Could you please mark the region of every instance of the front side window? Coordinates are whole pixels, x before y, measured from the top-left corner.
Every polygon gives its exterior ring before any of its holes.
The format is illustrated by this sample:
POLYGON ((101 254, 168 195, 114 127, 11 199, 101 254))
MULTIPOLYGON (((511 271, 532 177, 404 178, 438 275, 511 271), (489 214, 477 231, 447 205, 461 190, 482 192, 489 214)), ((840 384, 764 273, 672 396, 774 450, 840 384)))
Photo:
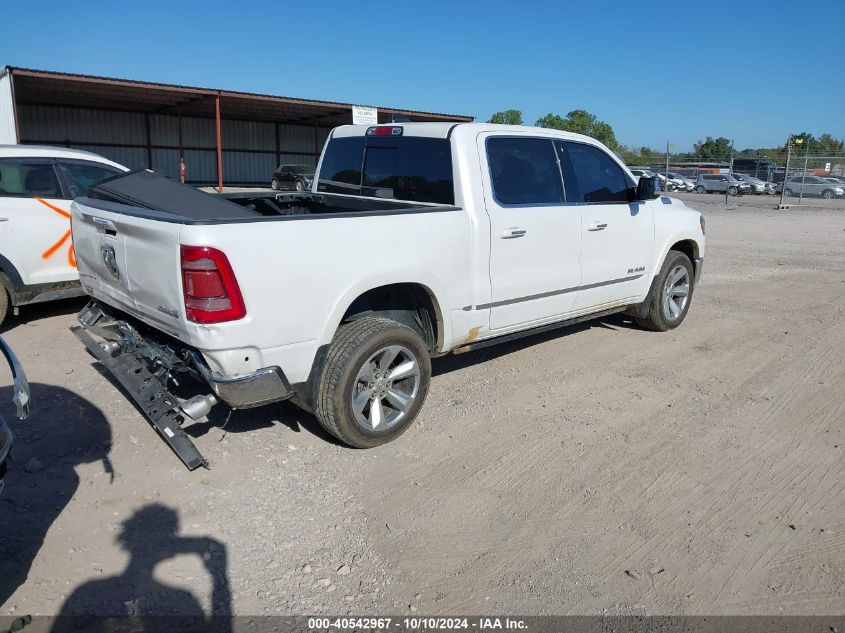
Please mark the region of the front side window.
POLYGON ((494 196, 499 203, 507 205, 526 205, 560 203, 564 201, 562 181, 553 143, 550 139, 515 137, 492 137, 487 140, 488 161, 494 196))
POLYGON ((124 172, 112 167, 96 163, 80 161, 59 161, 68 177, 68 181, 73 189, 73 196, 82 196, 87 195, 89 188, 108 178, 124 172))
POLYGON ((629 203, 629 184, 621 167, 603 151, 597 147, 587 144, 568 141, 558 141, 557 145, 562 154, 564 178, 568 202, 601 203, 629 203))
POLYGON ((2 159, 0 163, 0 196, 15 197, 64 198, 52 161, 20 159, 2 159))

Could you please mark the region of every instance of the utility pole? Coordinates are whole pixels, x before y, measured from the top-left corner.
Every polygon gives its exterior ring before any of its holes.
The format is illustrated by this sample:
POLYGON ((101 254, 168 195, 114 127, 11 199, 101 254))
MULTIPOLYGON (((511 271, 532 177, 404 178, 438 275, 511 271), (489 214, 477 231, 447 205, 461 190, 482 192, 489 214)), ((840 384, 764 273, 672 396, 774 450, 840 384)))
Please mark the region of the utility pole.
MULTIPOLYGON (((733 143, 733 139, 731 139, 730 146, 731 151, 730 158, 729 171, 729 175, 732 179, 733 175, 733 156, 734 152, 733 143)), ((730 185, 725 189, 725 202, 727 206, 729 193, 730 185)), ((737 195, 741 192, 737 189, 737 195)))
POLYGON ((807 175, 808 157, 810 143, 807 143, 805 151, 805 158, 800 190, 799 193, 799 206, 802 202, 803 196, 804 183, 807 175))
MULTIPOLYGON (((792 136, 790 134, 787 141, 787 154, 784 174, 784 178, 782 182, 782 188, 780 201, 779 208, 783 207, 785 192, 787 184, 787 180, 789 172, 789 165, 790 161, 792 140, 792 136)), ((796 138, 796 143, 803 142, 796 138)))
POLYGON ((667 139, 666 150, 666 168, 665 172, 666 180, 666 187, 668 191, 669 175, 669 162, 670 148, 674 148, 674 145, 669 143, 667 139))

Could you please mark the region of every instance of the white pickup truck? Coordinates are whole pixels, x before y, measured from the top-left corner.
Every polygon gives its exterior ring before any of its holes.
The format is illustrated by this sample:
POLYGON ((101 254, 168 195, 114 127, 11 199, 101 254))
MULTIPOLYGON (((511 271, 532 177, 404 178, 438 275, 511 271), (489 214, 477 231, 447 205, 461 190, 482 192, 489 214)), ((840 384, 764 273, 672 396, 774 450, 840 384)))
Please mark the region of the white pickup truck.
POLYGON ((625 310, 644 327, 663 332, 683 322, 704 262, 704 217, 681 202, 661 195, 655 178, 641 178, 637 184, 627 168, 592 138, 548 129, 484 124, 409 123, 335 128, 324 149, 310 193, 209 195, 145 170, 105 180, 72 205, 73 238, 82 286, 93 297, 74 332, 127 389, 153 424, 190 469, 206 463, 180 425, 204 417, 219 401, 237 409, 288 399, 314 414, 327 431, 353 447, 372 447, 394 439, 410 426, 428 394, 432 357, 463 351, 625 310))

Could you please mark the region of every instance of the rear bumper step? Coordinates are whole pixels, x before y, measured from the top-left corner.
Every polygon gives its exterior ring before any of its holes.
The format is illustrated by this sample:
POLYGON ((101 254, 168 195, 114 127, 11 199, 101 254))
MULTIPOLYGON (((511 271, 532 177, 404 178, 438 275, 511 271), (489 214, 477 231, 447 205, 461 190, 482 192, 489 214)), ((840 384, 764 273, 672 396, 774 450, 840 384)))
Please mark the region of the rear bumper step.
POLYGON ((107 352, 83 327, 75 326, 70 330, 85 346, 88 351, 110 372, 137 404, 149 421, 189 470, 193 470, 201 466, 208 468, 208 462, 201 454, 181 426, 184 415, 179 409, 179 400, 164 387, 159 380, 137 356, 131 353, 107 352))

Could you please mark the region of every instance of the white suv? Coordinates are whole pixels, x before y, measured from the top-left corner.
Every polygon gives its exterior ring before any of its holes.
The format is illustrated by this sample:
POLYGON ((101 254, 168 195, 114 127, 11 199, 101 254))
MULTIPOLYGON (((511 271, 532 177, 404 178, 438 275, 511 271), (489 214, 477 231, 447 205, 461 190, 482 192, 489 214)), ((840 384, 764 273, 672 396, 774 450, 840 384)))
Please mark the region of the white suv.
POLYGON ((92 153, 70 149, 21 145, 0 145, 0 324, 5 319, 11 307, 83 294, 79 284, 70 228, 70 203, 74 197, 85 195, 91 185, 106 178, 128 171, 125 167, 92 153))

